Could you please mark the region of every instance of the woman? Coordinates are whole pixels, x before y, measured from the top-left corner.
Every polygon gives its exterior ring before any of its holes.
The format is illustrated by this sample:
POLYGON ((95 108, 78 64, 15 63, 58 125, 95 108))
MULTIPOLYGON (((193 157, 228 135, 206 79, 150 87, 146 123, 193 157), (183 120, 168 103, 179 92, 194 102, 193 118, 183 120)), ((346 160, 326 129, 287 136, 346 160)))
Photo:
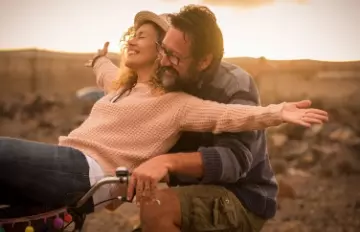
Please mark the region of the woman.
MULTIPOLYGON (((100 178, 108 174, 112 175, 117 166, 125 166, 132 169, 147 159, 166 152, 174 145, 182 131, 209 131, 215 133, 260 129, 279 125, 283 122, 287 122, 307 126, 327 120, 327 112, 315 109, 297 109, 294 103, 284 103, 261 107, 222 104, 202 100, 182 92, 165 92, 156 76, 156 61, 158 57, 157 44, 161 42, 168 25, 148 12, 137 14, 134 31, 130 29, 124 38, 129 37, 124 50, 125 59, 120 70, 119 79, 112 81, 113 74, 119 70, 106 58, 98 55, 93 62, 98 84, 104 89, 106 95, 95 103, 89 116, 81 125, 66 136, 60 136, 58 145, 54 145, 9 138, 0 138, 0 182, 2 186, 0 204, 28 206, 46 205, 50 209, 64 206, 74 193, 84 193, 100 178)), ((87 210, 90 214, 94 209, 94 204, 109 197, 109 191, 105 189, 94 196, 93 202, 89 202, 87 210)), ((9 216, 19 216, 17 213, 9 216)))

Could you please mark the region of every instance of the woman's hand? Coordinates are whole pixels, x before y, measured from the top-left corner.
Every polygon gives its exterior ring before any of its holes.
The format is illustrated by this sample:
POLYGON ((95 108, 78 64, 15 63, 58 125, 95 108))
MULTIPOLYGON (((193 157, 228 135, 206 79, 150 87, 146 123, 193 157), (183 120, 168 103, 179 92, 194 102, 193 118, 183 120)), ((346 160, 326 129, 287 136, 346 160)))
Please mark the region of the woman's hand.
POLYGON ((328 113, 325 111, 318 109, 313 108, 309 108, 311 105, 311 101, 307 100, 297 102, 285 103, 281 113, 282 118, 284 122, 286 122, 301 125, 306 127, 310 127, 313 124, 321 124, 324 122, 328 121, 328 113))
POLYGON ((99 57, 106 56, 108 52, 108 50, 109 42, 105 42, 102 49, 98 49, 97 53, 94 55, 93 59, 87 61, 85 64, 86 67, 93 67, 94 63, 99 57))

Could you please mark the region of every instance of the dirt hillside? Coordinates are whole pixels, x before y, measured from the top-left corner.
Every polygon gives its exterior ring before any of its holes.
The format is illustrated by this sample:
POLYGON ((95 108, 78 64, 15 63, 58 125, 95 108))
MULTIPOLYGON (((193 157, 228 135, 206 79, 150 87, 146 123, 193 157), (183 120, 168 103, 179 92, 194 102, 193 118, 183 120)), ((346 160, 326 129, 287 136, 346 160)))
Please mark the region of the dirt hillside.
MULTIPOLYGON (((345 231, 359 231, 360 227, 360 169, 360 108, 345 108, 341 109, 328 107, 327 109, 330 113, 331 121, 325 125, 307 129, 286 125, 274 128, 268 130, 270 156, 273 167, 276 172, 280 186, 279 201, 279 209, 276 217, 267 224, 263 231, 270 232, 345 231)), ((67 133, 80 124, 91 108, 92 103, 81 102, 75 99, 66 99, 46 98, 39 96, 27 95, 7 101, 0 101, 0 136, 10 136, 45 142, 56 143, 59 135, 67 133)), ((127 205, 113 213, 103 212, 92 215, 87 222, 87 231, 126 231, 136 220, 137 208, 127 205)))

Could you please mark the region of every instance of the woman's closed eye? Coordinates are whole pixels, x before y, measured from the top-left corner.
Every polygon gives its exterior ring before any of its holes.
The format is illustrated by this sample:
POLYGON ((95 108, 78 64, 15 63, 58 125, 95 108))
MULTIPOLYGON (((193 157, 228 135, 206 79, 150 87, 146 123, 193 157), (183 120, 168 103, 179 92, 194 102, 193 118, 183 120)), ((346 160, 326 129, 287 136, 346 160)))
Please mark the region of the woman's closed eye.
POLYGON ((143 39, 147 37, 145 36, 140 35, 142 36, 136 36, 136 35, 132 38, 138 39, 136 40, 141 39, 143 39))

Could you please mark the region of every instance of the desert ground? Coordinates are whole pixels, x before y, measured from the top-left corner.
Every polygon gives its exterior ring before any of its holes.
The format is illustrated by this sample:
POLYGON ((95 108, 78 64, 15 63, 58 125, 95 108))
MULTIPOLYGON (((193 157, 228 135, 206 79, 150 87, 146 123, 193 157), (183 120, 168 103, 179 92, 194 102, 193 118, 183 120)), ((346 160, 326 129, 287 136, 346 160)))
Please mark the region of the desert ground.
MULTIPOLYGON (((276 173, 280 188, 278 197, 279 207, 275 218, 269 221, 264 228, 263 232, 311 232, 315 231, 338 232, 354 232, 360 230, 360 96, 360 75, 356 74, 350 81, 344 79, 337 80, 336 89, 321 89, 317 87, 310 88, 306 85, 300 94, 299 89, 291 91, 285 96, 278 92, 271 92, 266 84, 273 80, 262 81, 256 78, 264 104, 306 97, 316 97, 314 102, 315 106, 328 110, 331 119, 328 123, 307 129, 300 127, 285 125, 268 129, 269 152, 272 165, 276 173), (346 84, 345 91, 339 84, 346 84), (290 96, 291 92, 299 95, 290 96), (346 103, 344 99, 351 101, 346 103)), ((33 91, 27 90, 11 81, 8 73, 9 69, 5 67, 0 73, 0 78, 3 91, 0 100, 0 136, 8 136, 52 143, 56 143, 59 135, 66 134, 82 122, 91 108, 93 102, 84 102, 74 97, 74 89, 66 91, 66 87, 75 88, 68 82, 58 87, 49 85, 46 91, 42 91, 32 84, 33 91), (22 88, 21 92, 15 89, 22 88)), ((299 73, 300 66, 313 67, 311 73, 318 69, 342 73, 348 70, 357 74, 360 66, 359 62, 355 63, 334 64, 328 63, 319 65, 316 61, 306 61, 306 65, 299 65, 302 61, 296 64, 288 62, 284 65, 262 59, 255 61, 243 58, 240 63, 233 60, 228 60, 242 66, 257 78, 269 73, 299 73), (268 66, 275 70, 268 71, 268 66)), ((88 218, 85 226, 87 232, 98 231, 130 231, 131 227, 137 222, 137 208, 127 203, 113 212, 103 211, 95 213, 88 218)), ((92 73, 86 70, 86 74, 72 73, 72 69, 65 69, 66 73, 76 79, 79 75, 87 75, 90 79, 92 73)), ((82 84, 77 81, 78 87, 84 87, 95 82, 91 81, 82 84)), ((312 85, 312 79, 308 77, 304 78, 312 85)), ((324 88, 329 88, 333 85, 320 85, 324 88)), ((65 77, 62 81, 69 81, 65 77)), ((49 73, 48 78, 52 78, 49 73)))

